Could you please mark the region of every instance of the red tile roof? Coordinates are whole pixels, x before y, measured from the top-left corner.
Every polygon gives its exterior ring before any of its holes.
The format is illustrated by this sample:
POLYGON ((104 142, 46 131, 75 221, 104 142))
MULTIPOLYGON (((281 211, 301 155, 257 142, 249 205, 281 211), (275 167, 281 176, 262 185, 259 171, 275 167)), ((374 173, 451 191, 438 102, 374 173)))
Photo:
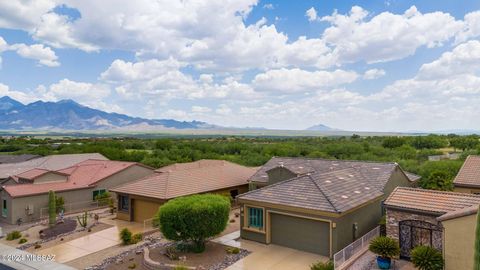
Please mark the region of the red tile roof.
POLYGON ((155 174, 146 177, 142 179, 113 188, 111 191, 120 193, 131 194, 160 199, 169 199, 192 194, 203 193, 247 184, 247 180, 256 172, 257 168, 250 168, 226 161, 220 160, 201 160, 195 162, 171 165, 158 169, 155 174))
POLYGON ((64 191, 76 189, 87 188, 93 186, 102 180, 108 177, 134 165, 139 165, 138 163, 132 162, 127 162, 104 160, 87 160, 65 169, 54 172, 68 175, 66 182, 55 182, 36 184, 27 184, 9 185, 2 187, 13 197, 19 197, 32 195, 46 193, 50 190, 57 191, 64 191))
POLYGON ((454 180, 454 185, 459 186, 465 186, 480 187, 480 156, 469 155, 454 180))
POLYGON ((415 211, 425 212, 437 215, 442 215, 454 211, 474 206, 478 206, 480 203, 480 195, 476 195, 472 194, 442 191, 429 190, 425 189, 415 188, 397 187, 386 200, 384 204, 388 209, 389 207, 415 211))

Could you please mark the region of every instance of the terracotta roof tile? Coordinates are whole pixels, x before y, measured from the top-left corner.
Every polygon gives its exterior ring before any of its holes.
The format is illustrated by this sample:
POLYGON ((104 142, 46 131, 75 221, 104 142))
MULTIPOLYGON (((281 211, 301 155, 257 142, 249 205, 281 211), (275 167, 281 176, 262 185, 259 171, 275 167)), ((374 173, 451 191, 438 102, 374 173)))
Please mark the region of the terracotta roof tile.
POLYGON ((161 199, 169 199, 192 194, 203 193, 216 190, 247 184, 247 179, 256 172, 256 168, 251 168, 221 160, 201 160, 195 162, 171 165, 158 169, 155 174, 146 177, 137 181, 125 184, 110 190, 120 193, 132 194, 161 199))
POLYGON ((442 221, 458 218, 471 215, 476 215, 478 211, 478 206, 476 205, 462 209, 457 210, 450 212, 447 213, 437 218, 437 220, 442 221))
POLYGON ((58 170, 66 168, 83 161, 90 159, 107 160, 104 156, 98 153, 90 153, 86 154, 76 154, 56 155, 52 155, 38 158, 30 160, 24 162, 5 164, 0 164, 0 179, 5 179, 10 176, 17 175, 22 173, 33 169, 58 170))
POLYGON ((59 191, 63 191, 90 187, 96 184, 102 180, 110 176, 134 165, 139 164, 134 162, 127 162, 104 160, 86 160, 75 165, 58 171, 53 171, 53 173, 59 173, 68 175, 66 182, 55 182, 36 184, 25 184, 9 185, 2 187, 13 197, 19 197, 45 193, 50 190, 59 191))
POLYGON ((469 186, 480 187, 480 156, 469 155, 471 156, 468 156, 454 180, 454 184, 460 186, 464 185, 469 186))
POLYGON ((430 190, 415 188, 397 187, 390 195, 385 202, 386 208, 390 207, 415 211, 427 212, 438 215, 442 215, 449 212, 473 206, 478 206, 480 203, 480 196, 466 193, 462 193, 430 190))

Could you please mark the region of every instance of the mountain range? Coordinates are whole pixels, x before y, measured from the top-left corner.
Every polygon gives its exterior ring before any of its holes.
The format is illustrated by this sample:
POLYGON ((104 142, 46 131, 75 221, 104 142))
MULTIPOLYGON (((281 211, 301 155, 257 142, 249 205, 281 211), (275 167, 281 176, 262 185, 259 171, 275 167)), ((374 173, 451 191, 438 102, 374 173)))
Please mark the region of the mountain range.
POLYGON ((315 131, 340 131, 342 130, 338 129, 327 126, 323 124, 319 124, 310 127, 304 130, 315 131))
POLYGON ((56 102, 50 102, 38 101, 25 105, 7 96, 0 98, 0 130, 30 130, 37 129, 84 130, 94 130, 131 129, 131 130, 140 129, 146 130, 153 129, 213 129, 219 127, 200 121, 179 121, 171 119, 148 119, 136 117, 115 113, 109 113, 81 105, 72 100, 63 100, 56 102))

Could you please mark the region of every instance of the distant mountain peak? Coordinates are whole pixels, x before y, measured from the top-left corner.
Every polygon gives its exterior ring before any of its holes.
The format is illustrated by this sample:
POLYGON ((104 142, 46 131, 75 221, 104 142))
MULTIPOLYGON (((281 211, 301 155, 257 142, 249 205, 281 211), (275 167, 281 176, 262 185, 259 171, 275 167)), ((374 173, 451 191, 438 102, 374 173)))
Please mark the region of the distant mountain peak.
POLYGON ((7 96, 0 98, 0 130, 50 129, 71 130, 107 130, 112 129, 135 130, 139 128, 151 130, 174 129, 211 129, 220 127, 199 121, 179 121, 172 119, 148 119, 115 113, 109 113, 82 105, 73 100, 69 99, 61 100, 57 102, 50 102, 38 101, 24 105, 7 96))
POLYGON ((313 126, 312 126, 306 129, 306 130, 315 131, 340 131, 340 129, 332 128, 323 124, 318 124, 313 126))

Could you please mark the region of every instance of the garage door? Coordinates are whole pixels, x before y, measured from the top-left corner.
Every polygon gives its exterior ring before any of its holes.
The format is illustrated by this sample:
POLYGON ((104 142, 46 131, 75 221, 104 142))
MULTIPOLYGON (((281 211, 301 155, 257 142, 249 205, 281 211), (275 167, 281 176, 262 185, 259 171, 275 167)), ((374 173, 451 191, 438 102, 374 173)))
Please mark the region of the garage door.
POLYGON ((154 216, 157 212, 160 205, 159 203, 150 201, 135 199, 133 201, 133 221, 139 222, 143 222, 144 220, 153 218, 154 216))
POLYGON ((291 216, 279 214, 271 213, 271 243, 291 248, 318 254, 325 256, 330 256, 329 223, 315 220, 291 216))

